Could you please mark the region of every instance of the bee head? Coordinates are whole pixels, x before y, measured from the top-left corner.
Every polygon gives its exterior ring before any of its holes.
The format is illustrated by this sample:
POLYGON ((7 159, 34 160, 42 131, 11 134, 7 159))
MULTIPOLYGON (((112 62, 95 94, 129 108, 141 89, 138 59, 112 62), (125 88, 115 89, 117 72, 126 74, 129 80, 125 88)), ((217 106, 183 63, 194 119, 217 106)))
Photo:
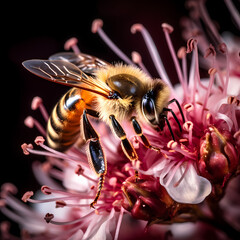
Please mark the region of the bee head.
POLYGON ((163 112, 163 107, 167 107, 170 94, 170 91, 168 87, 165 83, 160 80, 154 80, 153 86, 152 87, 142 98, 141 106, 143 115, 149 124, 156 128, 158 127, 161 122, 160 116, 163 112))

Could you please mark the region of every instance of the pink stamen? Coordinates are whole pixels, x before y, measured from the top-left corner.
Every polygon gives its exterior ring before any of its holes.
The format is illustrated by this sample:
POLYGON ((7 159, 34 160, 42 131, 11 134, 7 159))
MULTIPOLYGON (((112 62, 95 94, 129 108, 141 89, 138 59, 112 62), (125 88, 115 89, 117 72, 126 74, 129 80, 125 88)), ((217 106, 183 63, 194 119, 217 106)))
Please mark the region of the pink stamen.
POLYGON ((43 99, 37 96, 33 98, 31 106, 32 110, 37 110, 39 108, 42 115, 46 122, 47 122, 49 118, 49 114, 48 114, 46 109, 42 102, 44 102, 41 100, 43 99))
MULTIPOLYGON (((52 224, 59 225, 70 225, 74 224, 79 223, 82 221, 83 221, 88 218, 90 218, 88 217, 95 214, 95 211, 91 211, 91 212, 80 218, 72 221, 60 222, 50 220, 49 222, 52 224)), ((80 229, 80 226, 79 227, 80 229)))
POLYGON ((131 65, 136 66, 126 55, 126 54, 121 51, 117 46, 116 44, 112 42, 112 41, 106 34, 103 30, 102 28, 103 24, 103 21, 101 19, 97 19, 93 21, 92 26, 92 32, 94 33, 98 33, 101 38, 114 53, 118 56, 124 61, 128 64, 131 65))
POLYGON ((37 120, 30 116, 28 116, 24 121, 24 123, 27 127, 32 128, 35 126, 42 135, 46 136, 46 131, 45 129, 37 120))
POLYGON ((119 215, 117 224, 115 232, 114 240, 117 240, 119 235, 121 225, 122 221, 123 215, 125 211, 123 207, 121 207, 119 215))
POLYGON ((229 56, 227 45, 225 43, 221 43, 219 46, 219 50, 224 54, 226 55, 226 80, 224 86, 225 84, 223 91, 223 93, 226 97, 227 93, 227 90, 229 82, 230 69, 230 65, 229 56))
POLYGON ((16 186, 11 183, 4 183, 3 185, 2 183, 1 190, 1 197, 3 198, 7 196, 8 194, 12 194, 13 195, 17 194, 18 190, 17 190, 16 186))
POLYGON ((178 51, 177 54, 178 58, 182 59, 182 67, 183 75, 184 83, 187 89, 187 76, 188 78, 187 71, 187 64, 186 53, 186 49, 185 47, 181 47, 178 51))
POLYGON ((208 87, 204 100, 202 107, 202 111, 201 115, 203 118, 203 114, 207 104, 208 99, 210 95, 211 90, 214 82, 215 76, 215 75, 217 71, 215 68, 210 68, 208 72, 210 76, 210 78, 208 87))
POLYGON ((29 149, 30 150, 33 149, 33 145, 31 144, 27 144, 25 143, 21 145, 21 147, 23 151, 23 152, 25 155, 29 155, 30 153, 29 149))
POLYGON ((21 199, 23 202, 27 202, 31 196, 32 197, 34 195, 33 191, 29 191, 25 193, 21 199))
POLYGON ((159 75, 171 88, 173 91, 173 88, 169 78, 167 74, 163 64, 160 56, 157 49, 155 44, 149 33, 142 24, 135 24, 131 27, 131 31, 134 35, 137 31, 141 33, 143 37, 149 52, 155 66, 157 70, 159 75))
POLYGON ((189 138, 188 138, 190 146, 191 144, 192 146, 192 142, 193 128, 193 123, 190 121, 188 121, 183 124, 183 129, 189 133, 189 138))
POLYGON ((45 185, 44 184, 41 188, 42 193, 46 195, 50 195, 52 193, 51 188, 45 185))
POLYGON ((218 41, 218 42, 222 42, 221 36, 219 34, 216 28, 208 14, 208 13, 204 4, 204 1, 199 1, 199 12, 203 21, 205 22, 206 26, 208 26, 211 32, 218 41))
MULTIPOLYGON (((46 150, 48 152, 42 151, 41 151, 30 149, 30 151, 28 152, 33 153, 39 155, 43 155, 55 157, 63 159, 69 161, 71 161, 79 163, 79 161, 82 161, 79 158, 65 153, 60 152, 49 147, 44 144, 40 141, 38 142, 39 137, 37 137, 35 141, 37 141, 39 146, 46 150)), ((84 163, 87 167, 87 163, 86 162, 82 162, 83 165, 84 163)), ((29 150, 28 148, 27 150, 29 150)))
POLYGON ((232 2, 231 0, 224 0, 224 1, 232 16, 235 21, 235 22, 237 25, 240 30, 240 15, 236 8, 232 2))
POLYGON ((169 147, 174 150, 180 153, 186 157, 194 160, 196 159, 196 152, 191 152, 187 149, 185 148, 183 144, 179 144, 176 142, 170 144, 171 140, 168 144, 169 147))
POLYGON ((78 39, 74 37, 69 39, 65 42, 64 47, 65 48, 63 49, 68 50, 72 49, 75 54, 79 54, 81 52, 78 46, 77 47, 78 39))
POLYGON ((134 51, 132 53, 132 61, 140 66, 140 67, 145 73, 151 77, 150 73, 148 71, 142 61, 142 57, 141 56, 138 52, 134 51))
POLYGON ((181 70, 180 65, 177 58, 173 45, 171 40, 170 35, 173 31, 174 30, 173 27, 166 23, 163 23, 162 26, 168 46, 169 49, 173 60, 175 65, 176 71, 180 82, 182 86, 184 91, 184 95, 187 95, 187 87, 183 79, 183 74, 181 70))

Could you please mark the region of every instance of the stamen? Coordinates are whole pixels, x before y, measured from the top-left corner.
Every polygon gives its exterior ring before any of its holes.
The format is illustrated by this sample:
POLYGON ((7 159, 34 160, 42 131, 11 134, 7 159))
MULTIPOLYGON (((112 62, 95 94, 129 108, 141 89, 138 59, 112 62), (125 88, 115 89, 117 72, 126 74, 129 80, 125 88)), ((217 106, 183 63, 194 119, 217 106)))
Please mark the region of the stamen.
POLYGON ((157 70, 160 77, 170 86, 171 90, 173 90, 173 88, 169 78, 167 74, 163 64, 160 56, 157 49, 155 44, 149 33, 142 24, 135 24, 131 27, 131 31, 134 35, 138 30, 142 35, 143 37, 150 54, 150 55, 157 70))
POLYGON ((210 31, 218 42, 222 42, 221 36, 219 34, 216 28, 208 14, 208 13, 204 4, 204 1, 199 1, 199 12, 203 21, 205 22, 206 28, 207 26, 210 30, 210 31))
POLYGON ((225 43, 221 43, 219 46, 219 50, 224 54, 226 55, 226 78, 225 85, 223 91, 223 93, 226 97, 227 93, 227 90, 229 82, 230 68, 230 63, 228 49, 226 44, 225 43))
POLYGON ((172 33, 174 29, 173 28, 173 27, 166 23, 163 23, 162 26, 168 46, 169 49, 173 60, 175 65, 176 71, 180 82, 182 86, 184 91, 184 95, 187 95, 187 87, 183 79, 183 75, 177 58, 172 42, 170 37, 170 33, 172 33))
POLYGON ((208 72, 210 76, 210 78, 208 86, 207 92, 205 96, 204 103, 203 101, 201 116, 203 117, 204 110, 206 109, 207 102, 210 95, 211 90, 214 82, 215 76, 215 75, 217 71, 215 68, 210 68, 208 72))
MULTIPOLYGON (((57 225, 70 225, 78 223, 85 220, 85 219, 90 218, 88 217, 95 214, 94 210, 93 212, 92 210, 91 212, 80 218, 75 220, 71 221, 62 222, 52 221, 52 219, 50 219, 49 223, 57 225)), ((80 226, 79 227, 80 229, 80 226)))
POLYGON ((125 211, 123 207, 121 207, 118 220, 115 232, 114 240, 117 240, 119 235, 120 229, 120 228, 122 221, 123 215, 125 211))
POLYGON ((44 218, 47 223, 49 223, 54 217, 54 215, 49 213, 47 213, 44 218))
POLYGON ((187 150, 183 144, 179 144, 176 142, 171 143, 171 140, 168 144, 168 148, 169 147, 174 150, 180 153, 186 157, 192 159, 192 160, 196 160, 196 152, 190 152, 188 149, 187 150))
POLYGON ((46 136, 46 131, 45 129, 37 120, 30 116, 28 116, 24 121, 24 123, 27 127, 32 128, 35 126, 42 135, 46 136))
POLYGON ((31 196, 32 197, 34 195, 33 191, 29 191, 25 193, 21 199, 23 202, 27 202, 31 196))
POLYGON ((42 115, 46 122, 47 122, 49 118, 49 114, 48 114, 46 109, 42 102, 44 102, 41 100, 43 99, 37 96, 33 98, 31 106, 32 110, 37 110, 39 108, 42 115))
POLYGON ((103 21, 101 19, 97 19, 93 21, 92 26, 92 32, 94 33, 98 33, 101 38, 114 53, 118 56, 124 61, 130 65, 136 66, 117 46, 116 44, 112 42, 112 41, 106 34, 102 29, 103 23, 103 21))
POLYGON ((141 56, 138 52, 134 51, 132 53, 132 61, 140 66, 140 67, 145 73, 151 77, 150 73, 148 71, 142 61, 142 57, 141 56))
POLYGON ((29 155, 30 153, 30 151, 28 150, 33 149, 33 145, 31 144, 27 144, 25 143, 21 145, 21 147, 23 151, 23 152, 25 155, 29 155))
MULTIPOLYGON (((187 78, 188 80, 187 75, 187 64, 186 53, 186 49, 185 47, 181 47, 178 51, 177 54, 178 58, 182 59, 182 66, 183 76, 184 82, 187 88, 187 80, 188 82, 187 78)), ((188 94, 187 95, 188 97, 188 94)))
POLYGON ((188 121, 183 124, 183 129, 189 133, 189 138, 188 138, 190 146, 191 144, 192 146, 192 142, 193 128, 193 123, 190 121, 188 121))
POLYGON ((224 1, 232 16, 235 21, 236 24, 239 29, 240 29, 240 15, 236 8, 232 2, 231 0, 224 0, 224 1))
POLYGON ((73 37, 69 39, 65 42, 64 47, 65 50, 69 50, 72 49, 75 54, 79 54, 81 52, 78 46, 77 47, 78 39, 74 37, 73 37))

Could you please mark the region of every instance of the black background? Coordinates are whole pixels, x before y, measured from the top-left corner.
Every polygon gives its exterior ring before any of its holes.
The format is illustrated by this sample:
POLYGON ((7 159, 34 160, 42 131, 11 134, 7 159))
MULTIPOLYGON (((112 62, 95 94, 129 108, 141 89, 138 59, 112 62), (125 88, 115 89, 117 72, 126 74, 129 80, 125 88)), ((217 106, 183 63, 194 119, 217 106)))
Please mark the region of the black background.
MULTIPOLYGON (((41 159, 37 156, 24 156, 20 147, 23 142, 33 143, 35 137, 39 134, 37 130, 24 127, 24 119, 30 114, 43 123, 40 114, 31 110, 31 101, 34 96, 41 96, 49 113, 63 93, 67 91, 67 87, 48 82, 32 75, 22 67, 21 62, 28 59, 37 58, 47 59, 50 55, 64 50, 63 46, 66 40, 71 37, 77 37, 79 41, 79 46, 82 52, 97 56, 110 62, 119 61, 118 57, 102 42, 98 35, 91 33, 91 24, 94 19, 101 18, 104 22, 103 29, 120 48, 129 56, 134 49, 141 52, 145 64, 154 77, 158 77, 140 33, 133 35, 129 32, 133 23, 142 23, 149 31, 155 41, 163 60, 166 64, 167 71, 173 82, 176 82, 176 74, 173 70, 171 57, 167 48, 161 26, 164 21, 175 27, 172 39, 176 50, 185 44, 181 36, 180 19, 189 13, 184 6, 184 1, 169 0, 165 1, 145 0, 123 0, 119 1, 107 0, 97 1, 64 1, 58 3, 39 1, 32 1, 28 4, 19 0, 17 3, 7 2, 1 8, 1 40, 0 51, 1 65, 0 69, 1 93, 1 151, 0 184, 12 181, 19 189, 18 198, 27 190, 37 190, 39 187, 32 173, 31 165, 34 160, 41 159)), ((232 25, 228 11, 222 1, 207 1, 210 13, 220 26, 220 32, 229 29, 237 30, 232 25)))

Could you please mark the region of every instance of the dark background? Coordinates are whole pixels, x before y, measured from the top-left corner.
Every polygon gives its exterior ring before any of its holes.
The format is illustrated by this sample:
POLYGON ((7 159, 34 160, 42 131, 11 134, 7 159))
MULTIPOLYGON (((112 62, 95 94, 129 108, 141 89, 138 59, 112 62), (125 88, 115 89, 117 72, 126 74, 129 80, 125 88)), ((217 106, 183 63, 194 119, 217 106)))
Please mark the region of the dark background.
MULTIPOLYGON (((33 155, 24 156, 20 147, 23 142, 33 143, 35 137, 39 134, 37 130, 25 128, 24 120, 28 115, 32 115, 41 122, 44 123, 39 113, 31 110, 31 101, 34 96, 41 96, 49 113, 63 93, 67 91, 67 87, 48 82, 32 75, 22 67, 21 62, 28 59, 37 58, 47 59, 50 55, 64 50, 63 46, 66 40, 71 37, 77 37, 79 41, 79 46, 82 52, 97 56, 110 62, 119 61, 118 57, 104 44, 97 34, 91 33, 91 24, 94 19, 101 18, 104 22, 103 29, 120 48, 130 57, 133 50, 141 52, 145 64, 154 77, 158 77, 140 33, 133 35, 129 32, 133 23, 142 23, 149 31, 155 41, 162 58, 166 65, 168 73, 172 80, 176 83, 176 73, 172 70, 172 62, 170 54, 166 46, 165 39, 161 27, 161 23, 166 22, 174 26, 175 30, 171 37, 176 50, 185 44, 181 36, 180 19, 189 14, 185 8, 183 0, 169 0, 165 1, 145 0, 123 0, 119 1, 107 0, 87 1, 60 1, 55 5, 51 2, 33 1, 29 4, 18 1, 17 3, 7 2, 2 6, 1 21, 1 43, 0 47, 1 65, 1 131, 1 151, 0 184, 7 182, 13 182, 19 189, 18 195, 19 199, 26 190, 37 190, 39 187, 32 173, 31 166, 33 161, 41 158, 33 155)), ((218 21, 221 31, 233 27, 223 1, 208 1, 209 10, 214 19, 218 21)))

